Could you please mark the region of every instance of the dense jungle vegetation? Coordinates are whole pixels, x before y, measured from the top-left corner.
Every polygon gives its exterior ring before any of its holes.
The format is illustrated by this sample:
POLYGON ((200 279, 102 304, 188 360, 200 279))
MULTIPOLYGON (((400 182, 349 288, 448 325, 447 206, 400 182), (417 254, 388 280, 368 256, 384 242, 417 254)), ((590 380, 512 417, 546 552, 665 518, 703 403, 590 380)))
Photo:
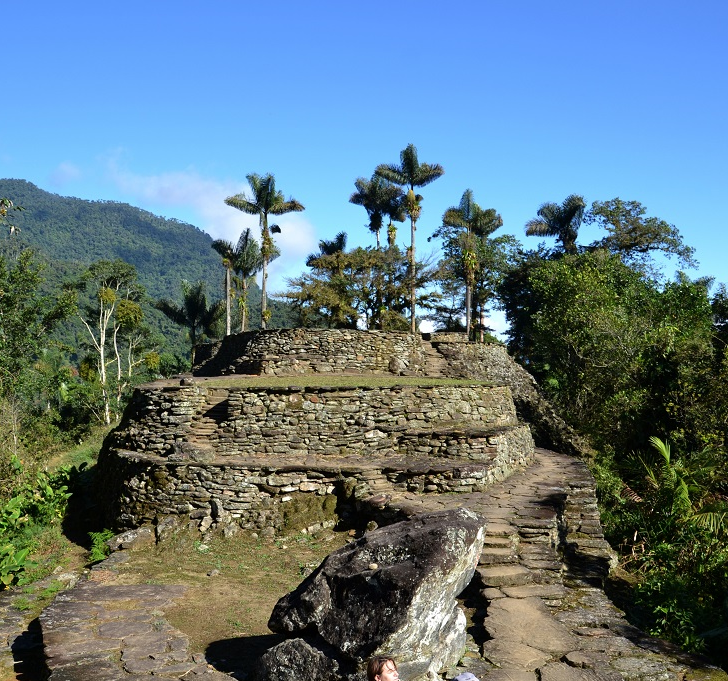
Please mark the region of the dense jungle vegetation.
POLYGON ((587 201, 577 194, 536 207, 525 236, 554 240, 529 248, 511 236, 496 234, 504 222, 494 208, 479 207, 469 189, 442 216, 431 236, 440 247, 440 258, 415 258, 415 228, 424 198, 414 190, 436 180, 444 171, 439 165, 420 163, 411 144, 396 163, 379 165, 370 179, 357 178, 350 201, 364 208, 374 245, 347 249, 346 232, 321 242, 301 275, 291 278, 281 301, 262 297, 253 280, 278 253, 269 217, 304 208, 296 199, 285 200, 272 175, 248 175, 249 191, 225 200, 231 207, 260 217, 261 243, 245 231, 236 244, 211 240, 193 227, 155 217, 128 206, 55 197, 19 180, 1 181, 0 320, 0 586, 10 586, 37 572, 38 528, 58 527, 74 489, 83 489, 86 468, 49 468, 53 456, 117 420, 134 384, 187 368, 192 344, 244 328, 291 325, 409 330, 413 320, 430 319, 438 329, 466 331, 475 342, 492 341, 486 322, 490 309, 503 309, 509 324, 508 349, 534 376, 562 416, 591 441, 605 532, 621 557, 621 568, 632 581, 630 618, 641 627, 728 667, 728 517, 728 392, 728 290, 709 279, 691 279, 684 271, 669 279, 661 273, 667 261, 689 270, 694 255, 675 226, 649 214, 639 202, 618 199, 587 201), (578 242, 581 224, 597 224, 602 238, 585 245, 578 242), (409 219, 411 245, 404 251, 397 243, 397 224, 409 219), (91 211, 81 220, 81 203, 91 211))

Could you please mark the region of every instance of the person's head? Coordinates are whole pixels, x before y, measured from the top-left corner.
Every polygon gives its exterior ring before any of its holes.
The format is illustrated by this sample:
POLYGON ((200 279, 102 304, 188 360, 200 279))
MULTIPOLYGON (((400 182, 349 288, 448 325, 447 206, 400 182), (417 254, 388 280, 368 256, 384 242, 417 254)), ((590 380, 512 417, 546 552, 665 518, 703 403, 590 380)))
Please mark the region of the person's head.
POLYGON ((398 675, 396 662, 393 658, 384 656, 373 656, 369 661, 367 667, 367 681, 398 681, 399 677, 398 675))

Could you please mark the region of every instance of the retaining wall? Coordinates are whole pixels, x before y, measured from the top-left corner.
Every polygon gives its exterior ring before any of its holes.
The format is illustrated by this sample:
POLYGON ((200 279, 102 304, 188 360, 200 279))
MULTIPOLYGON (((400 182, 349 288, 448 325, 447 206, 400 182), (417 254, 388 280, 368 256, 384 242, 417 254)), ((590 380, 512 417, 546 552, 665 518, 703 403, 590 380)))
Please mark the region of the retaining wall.
POLYGON ((216 376, 233 374, 284 375, 343 372, 369 374, 403 373, 422 374, 424 370, 421 337, 403 332, 391 332, 336 329, 311 329, 297 328, 247 332, 229 335, 219 342, 197 346, 193 374, 197 376, 216 376))
MULTIPOLYGON (((216 457, 265 455, 272 454, 299 457, 307 455, 347 455, 357 451, 363 456, 398 449, 403 438, 423 454, 443 455, 457 445, 458 435, 450 436, 451 431, 475 429, 483 433, 519 425, 508 387, 483 385, 360 387, 218 387, 206 382, 182 381, 186 385, 150 384, 137 390, 121 424, 108 438, 106 446, 184 459, 183 443, 197 443, 197 449, 209 449, 208 454, 216 457)), ((468 442, 463 442, 461 456, 478 459, 477 454, 465 451, 468 442)))
POLYGON ((351 514, 357 501, 375 494, 385 494, 403 491, 431 494, 480 491, 527 465, 533 457, 532 441, 526 427, 518 430, 522 441, 503 447, 487 461, 469 462, 402 458, 390 460, 381 459, 364 466, 359 460, 333 461, 328 466, 320 459, 313 464, 245 462, 212 463, 174 462, 161 457, 120 450, 106 450, 100 455, 98 487, 103 513, 116 529, 129 529, 145 523, 161 524, 166 517, 174 517, 178 523, 192 522, 202 531, 240 527, 272 535, 283 531, 314 530, 323 523, 333 524, 334 513, 343 516, 351 514))

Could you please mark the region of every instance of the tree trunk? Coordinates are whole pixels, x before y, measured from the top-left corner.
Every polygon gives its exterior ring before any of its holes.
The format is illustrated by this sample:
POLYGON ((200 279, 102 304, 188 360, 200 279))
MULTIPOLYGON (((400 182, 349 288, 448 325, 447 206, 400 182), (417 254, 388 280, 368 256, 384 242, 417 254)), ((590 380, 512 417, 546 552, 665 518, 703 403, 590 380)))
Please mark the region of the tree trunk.
POLYGON ((411 236, 410 259, 410 292, 411 314, 411 332, 414 336, 416 332, 416 313, 415 309, 416 293, 416 282, 415 259, 415 220, 411 217, 411 236))
POLYGON ((231 287, 230 268, 226 266, 225 270, 226 274, 225 284, 226 304, 226 335, 231 335, 231 287))
POLYGON ((267 284, 267 257, 264 256, 263 260, 262 275, 262 283, 261 290, 262 294, 261 305, 261 327, 264 331, 267 328, 266 323, 266 317, 267 307, 266 303, 267 289, 266 282, 267 284))
POLYGON ((466 332, 469 341, 471 338, 472 314, 472 287, 468 281, 466 284, 466 332))

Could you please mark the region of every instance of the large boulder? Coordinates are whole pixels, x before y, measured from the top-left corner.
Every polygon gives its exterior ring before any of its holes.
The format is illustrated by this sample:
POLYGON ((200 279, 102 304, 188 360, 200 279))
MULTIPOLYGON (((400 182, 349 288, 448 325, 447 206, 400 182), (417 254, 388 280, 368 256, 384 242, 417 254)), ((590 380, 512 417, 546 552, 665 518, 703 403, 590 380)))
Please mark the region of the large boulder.
POLYGON ((454 664, 464 652, 466 620, 455 599, 472 578, 483 545, 484 520, 466 508, 418 516, 368 533, 358 540, 329 555, 315 571, 294 591, 282 598, 275 607, 269 622, 269 628, 292 638, 264 654, 257 676, 260 681, 288 678, 309 678, 312 660, 317 660, 316 667, 326 669, 325 677, 333 680, 362 678, 361 669, 371 654, 395 655, 403 678, 410 680, 434 678, 437 670, 454 664))

